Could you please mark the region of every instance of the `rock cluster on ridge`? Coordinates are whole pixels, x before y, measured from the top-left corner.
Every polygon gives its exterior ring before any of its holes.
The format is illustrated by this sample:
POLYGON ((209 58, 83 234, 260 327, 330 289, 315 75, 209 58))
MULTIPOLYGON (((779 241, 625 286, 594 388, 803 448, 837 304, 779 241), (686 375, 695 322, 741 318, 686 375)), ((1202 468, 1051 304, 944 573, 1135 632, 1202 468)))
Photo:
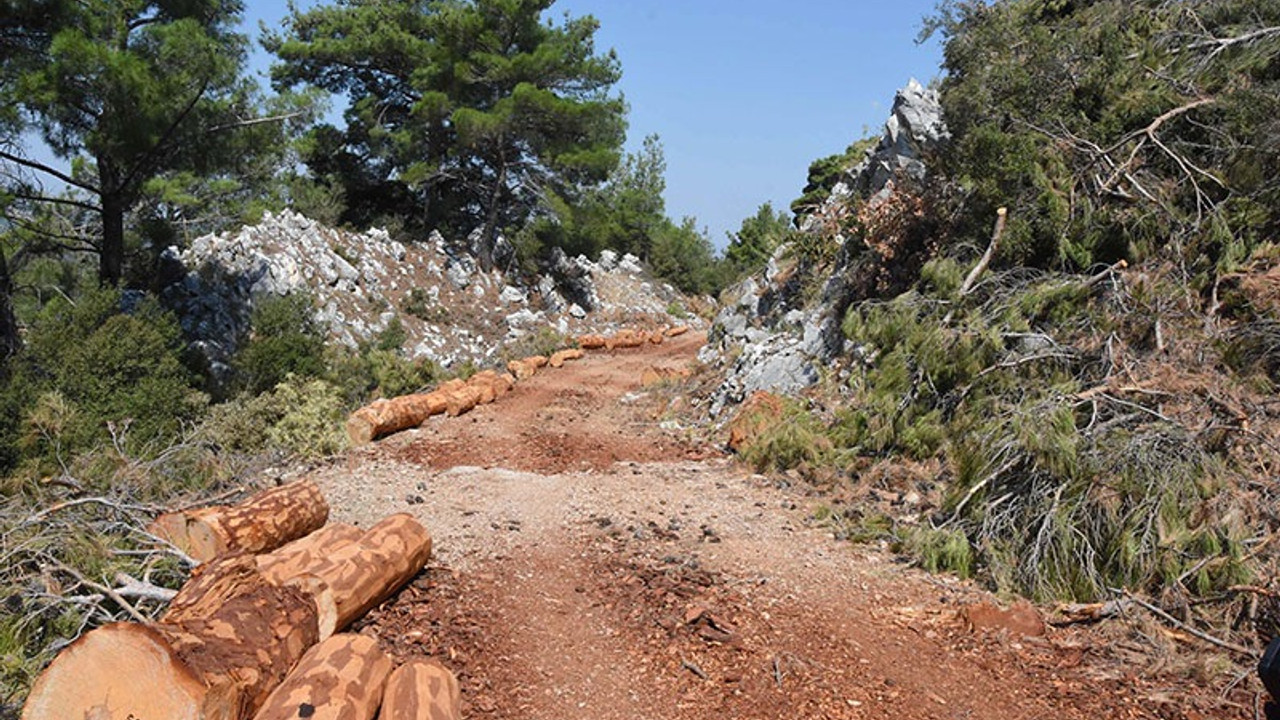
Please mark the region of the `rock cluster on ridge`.
POLYGON ((652 279, 635 258, 605 251, 597 261, 554 253, 545 273, 529 278, 499 270, 482 271, 476 258, 474 237, 452 242, 435 231, 423 242, 401 243, 379 228, 360 233, 331 229, 291 211, 266 215, 260 223, 236 231, 202 236, 185 249, 168 248, 161 264, 166 281, 161 299, 175 312, 192 347, 204 355, 216 377, 227 372, 229 361, 249 334, 252 309, 264 298, 306 291, 315 299, 317 321, 335 341, 353 347, 373 339, 398 318, 407 336, 405 355, 433 360, 447 367, 465 361, 481 362, 494 357, 502 343, 548 327, 564 334, 610 331, 625 325, 672 322, 667 313, 681 305, 682 296, 667 284, 652 279))
MULTIPOLYGON (((726 378, 713 394, 710 409, 714 417, 727 405, 737 404, 755 391, 764 390, 786 394, 797 392, 819 381, 819 370, 836 357, 849 352, 841 331, 842 318, 853 299, 854 289, 849 279, 855 254, 842 237, 834 239, 842 246, 816 300, 805 303, 797 273, 784 272, 780 266, 789 248, 779 247, 761 275, 745 280, 724 295, 728 299, 713 324, 708 343, 698 359, 725 372, 726 378)), ((885 201, 893 192, 895 182, 905 179, 919 182, 927 175, 926 159, 933 150, 949 139, 936 91, 911 80, 896 96, 892 111, 878 144, 836 184, 823 207, 802 222, 801 231, 815 232, 814 219, 833 207, 847 204, 855 196, 873 205, 885 201)))

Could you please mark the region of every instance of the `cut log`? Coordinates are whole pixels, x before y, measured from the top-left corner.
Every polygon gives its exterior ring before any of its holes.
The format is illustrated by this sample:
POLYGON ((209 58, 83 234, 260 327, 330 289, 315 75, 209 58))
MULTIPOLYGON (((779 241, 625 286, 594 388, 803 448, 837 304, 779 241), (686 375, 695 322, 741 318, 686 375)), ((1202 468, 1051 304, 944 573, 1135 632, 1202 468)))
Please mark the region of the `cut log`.
POLYGON ((655 345, 661 345, 664 341, 666 336, 662 330, 655 330, 648 334, 648 342, 655 345))
POLYGON ((356 551, 364 531, 352 525, 340 523, 332 523, 309 535, 286 545, 272 552, 257 556, 258 570, 270 581, 280 582, 309 572, 309 568, 313 567, 322 561, 345 558, 351 552, 356 551))
POLYGON ((647 341, 646 337, 638 334, 630 330, 623 330, 606 339, 606 348, 610 350, 640 347, 647 341))
POLYGON ((582 359, 584 352, 580 349, 572 348, 558 351, 552 354, 549 359, 549 365, 554 368, 559 368, 563 366, 566 361, 582 359))
MULTIPOLYGON (((300 569, 323 580, 333 592, 338 611, 337 628, 341 630, 383 601, 412 579, 425 565, 431 554, 432 541, 429 532, 411 516, 404 513, 390 516, 368 530, 354 546, 341 549, 332 557, 320 557, 313 563, 300 569)), ((272 571, 273 580, 287 577, 286 566, 272 571)))
POLYGON ((254 558, 242 555, 208 564, 189 592, 175 597, 176 606, 158 624, 116 623, 96 628, 62 651, 38 679, 23 711, 24 720, 66 719, 121 720, 152 718, 187 720, 235 720, 251 716, 308 648, 318 640, 316 607, 311 596, 299 588, 274 586, 254 570, 254 558))
POLYGON ((372 720, 382 701, 385 683, 392 669, 392 661, 379 649, 376 640, 363 635, 341 634, 334 636, 310 649, 284 681, 278 686, 254 717, 258 720, 295 720, 302 717, 317 720, 372 720))
POLYGON ((686 334, 689 330, 689 326, 676 326, 666 330, 665 335, 670 338, 677 337, 686 334))
POLYGON ((358 410, 349 417, 347 424, 347 434, 353 445, 359 446, 393 433, 420 425, 429 418, 445 411, 442 392, 438 390, 434 392, 408 395, 388 400, 379 400, 358 410))
POLYGON ((531 364, 537 369, 541 369, 547 366, 549 362, 548 356, 536 355, 524 358, 524 362, 531 364))
POLYGON ((607 343, 606 338, 599 335, 584 335, 577 338, 577 343, 580 348, 584 350, 593 350, 605 348, 607 343))
POLYGON ((449 393, 446 397, 446 414, 451 417, 457 417, 475 408, 479 402, 481 394, 477 387, 465 386, 457 390, 449 393))
POLYGON ((523 360, 513 360, 508 363, 507 367, 510 373, 519 381, 527 380, 537 374, 538 367, 523 360))
POLYGON ((231 552, 259 553, 271 550, 311 532, 324 525, 328 517, 329 507, 318 487, 311 480, 302 480, 258 493, 243 503, 231 507, 219 506, 163 515, 148 528, 153 534, 166 540, 196 560, 203 562, 231 552))
POLYGON ((461 720, 459 683, 453 673, 434 660, 415 659, 409 661, 394 671, 387 680, 379 720, 461 720))
POLYGON ((499 395, 499 384, 505 389, 505 385, 500 381, 497 373, 491 370, 487 370, 471 376, 467 385, 478 393, 477 404, 488 404, 494 402, 499 395))

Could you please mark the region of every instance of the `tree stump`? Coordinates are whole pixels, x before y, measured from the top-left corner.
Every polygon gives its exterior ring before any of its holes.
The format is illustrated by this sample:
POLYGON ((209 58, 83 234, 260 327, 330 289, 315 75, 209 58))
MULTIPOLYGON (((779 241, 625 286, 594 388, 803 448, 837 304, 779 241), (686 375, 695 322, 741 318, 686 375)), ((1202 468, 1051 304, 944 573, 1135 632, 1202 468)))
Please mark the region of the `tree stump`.
POLYGON ((239 505, 231 506, 217 506, 161 515, 148 527, 151 533, 169 542, 196 560, 203 562, 233 552, 258 553, 274 549, 292 540, 305 535, 324 525, 330 509, 315 483, 309 480, 302 480, 258 493, 239 505))
POLYGON ((435 660, 413 659, 393 671, 387 681, 379 716, 380 720, 461 720, 459 683, 453 673, 435 660))
POLYGON ((338 634, 311 648, 270 696, 255 716, 253 720, 295 720, 302 717, 317 720, 372 720, 382 702, 386 680, 392 669, 392 661, 378 648, 376 640, 366 636, 353 634, 338 634))

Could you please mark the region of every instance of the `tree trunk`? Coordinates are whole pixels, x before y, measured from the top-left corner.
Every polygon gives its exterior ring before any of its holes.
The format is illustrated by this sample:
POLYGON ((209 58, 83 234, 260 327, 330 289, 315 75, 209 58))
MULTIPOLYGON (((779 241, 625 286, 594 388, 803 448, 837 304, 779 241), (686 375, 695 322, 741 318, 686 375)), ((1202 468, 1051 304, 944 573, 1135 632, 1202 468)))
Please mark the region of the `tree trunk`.
POLYGON ((22 343, 13 306, 13 288, 12 279, 9 273, 7 260, 0 249, 0 377, 4 377, 7 373, 7 361, 21 349, 22 343))
POLYGON ((481 246, 478 250, 479 259, 482 269, 487 272, 493 269, 494 261, 493 254, 496 244, 500 206, 507 176, 507 164, 504 156, 500 152, 497 171, 489 201, 484 228, 482 234, 481 246))
POLYGON ((232 507, 218 506, 162 515, 151 524, 149 532, 168 541, 198 561, 204 562, 231 552, 259 553, 272 550, 290 541, 308 534, 323 526, 328 517, 329 507, 317 486, 311 480, 303 480, 258 493, 243 503, 232 507))
POLYGON ((124 248, 124 216, 127 210, 126 204, 122 198, 112 193, 104 192, 101 196, 102 240, 100 249, 99 282, 104 287, 117 287, 122 279, 124 248))
POLYGON ((387 680, 379 720, 460 720, 460 691, 458 682, 454 674, 434 660, 414 659, 397 668, 387 680))
POLYGON ((288 676, 275 690, 256 714, 253 720, 294 720, 299 717, 314 720, 372 720, 382 701, 385 683, 392 669, 392 662, 378 647, 376 640, 366 636, 353 634, 339 634, 311 648, 288 676))
POLYGON ((318 642, 317 611, 311 595, 299 588, 273 585, 255 571, 253 558, 241 556, 206 565, 174 600, 174 604, 161 621, 153 624, 114 623, 93 630, 62 651, 35 683, 22 715, 24 720, 62 720, 66 718, 91 718, 95 720, 126 720, 146 718, 177 720, 235 720, 251 716, 308 648, 318 642))

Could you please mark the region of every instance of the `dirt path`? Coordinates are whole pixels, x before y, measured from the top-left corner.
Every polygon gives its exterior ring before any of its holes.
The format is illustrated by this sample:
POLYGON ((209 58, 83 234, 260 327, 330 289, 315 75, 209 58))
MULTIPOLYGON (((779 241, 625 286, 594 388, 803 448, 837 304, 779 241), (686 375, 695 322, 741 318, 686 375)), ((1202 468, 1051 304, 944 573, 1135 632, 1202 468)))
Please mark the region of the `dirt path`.
POLYGON ((992 600, 966 583, 913 571, 883 552, 838 542, 809 519, 815 502, 798 489, 781 487, 688 440, 666 419, 667 395, 640 387, 641 374, 648 367, 689 364, 702 338, 692 337, 641 350, 600 353, 522 383, 505 399, 458 419, 442 418, 349 455, 345 463, 317 476, 339 519, 366 525, 391 512, 412 511, 433 531, 437 560, 394 602, 374 612, 363 627, 399 655, 436 654, 460 675, 468 718, 948 718, 1253 717, 1252 694, 1238 693, 1225 702, 1191 682, 1145 676, 1146 665, 1123 664, 1124 652, 1090 631, 1050 629, 1044 637, 1025 637, 1006 628, 975 629, 960 619, 959 608, 992 600))

